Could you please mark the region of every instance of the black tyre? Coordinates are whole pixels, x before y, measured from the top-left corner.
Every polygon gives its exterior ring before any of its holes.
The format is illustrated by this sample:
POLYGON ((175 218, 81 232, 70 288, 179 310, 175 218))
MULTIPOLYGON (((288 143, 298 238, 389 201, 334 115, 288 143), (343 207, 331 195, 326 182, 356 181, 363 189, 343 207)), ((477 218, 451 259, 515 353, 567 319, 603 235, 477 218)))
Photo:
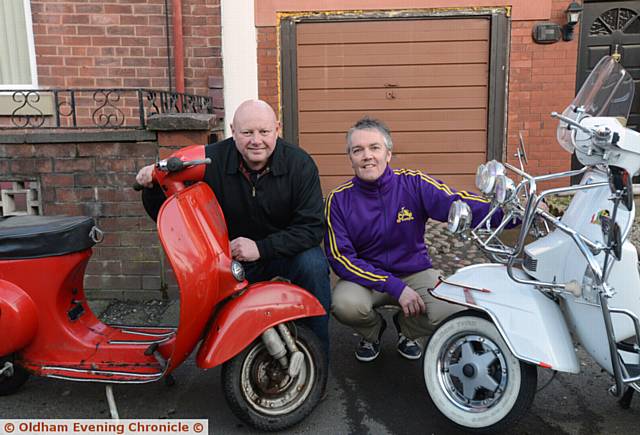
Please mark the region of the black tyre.
MULTIPOLYGON (((7 375, 7 371, 0 375, 0 396, 4 396, 12 394, 19 390, 23 384, 27 381, 30 375, 24 368, 14 363, 12 368, 13 372, 11 375, 7 375)), ((5 367, 5 363, 9 362, 13 363, 13 358, 0 358, 0 370, 5 367)))
POLYGON ((225 397, 233 413, 240 419, 255 428, 265 431, 281 431, 298 423, 311 413, 321 399, 327 380, 327 361, 318 338, 309 330, 304 327, 289 323, 288 326, 296 342, 297 347, 304 354, 304 363, 298 375, 291 377, 281 366, 279 362, 271 358, 260 337, 251 343, 243 352, 224 364, 222 371, 222 381, 225 397))
POLYGON ((534 398, 537 384, 537 367, 519 361, 511 352, 493 323, 485 319, 473 316, 460 316, 452 319, 441 325, 431 338, 426 348, 423 363, 425 382, 431 401, 442 415, 457 426, 467 431, 479 433, 499 432, 516 423, 526 414, 534 398))

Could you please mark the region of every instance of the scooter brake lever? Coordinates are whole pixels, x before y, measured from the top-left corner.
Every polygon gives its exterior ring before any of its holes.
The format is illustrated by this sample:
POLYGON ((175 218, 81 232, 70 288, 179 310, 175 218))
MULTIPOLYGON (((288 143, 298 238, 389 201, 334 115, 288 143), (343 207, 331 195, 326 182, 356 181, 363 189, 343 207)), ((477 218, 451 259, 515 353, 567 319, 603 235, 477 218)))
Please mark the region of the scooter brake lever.
POLYGON ((581 125, 581 124, 570 118, 560 114, 557 112, 553 112, 552 111, 551 116, 559 119, 567 124, 579 129, 586 133, 590 135, 590 136, 593 135, 593 131, 590 129, 581 125))

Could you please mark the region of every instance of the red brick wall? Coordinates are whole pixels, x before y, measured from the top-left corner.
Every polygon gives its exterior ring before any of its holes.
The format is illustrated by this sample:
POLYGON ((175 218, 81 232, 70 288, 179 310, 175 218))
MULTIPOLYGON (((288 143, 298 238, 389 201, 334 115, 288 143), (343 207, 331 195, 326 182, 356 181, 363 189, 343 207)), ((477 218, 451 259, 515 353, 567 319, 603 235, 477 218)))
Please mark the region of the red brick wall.
MULTIPOLYGON (((522 131, 527 146, 529 161, 528 169, 535 174, 570 169, 570 155, 559 146, 555 139, 555 130, 558 123, 549 116, 550 111, 561 111, 572 99, 575 94, 575 80, 577 63, 578 27, 571 42, 560 41, 554 44, 544 45, 535 44, 532 39, 532 28, 537 21, 512 21, 509 69, 507 134, 508 142, 506 153, 507 160, 512 161, 518 141, 518 132, 522 131)), ((258 32, 258 76, 260 97, 278 108, 276 60, 277 56, 276 33, 275 27, 259 27, 258 32)), ((568 7, 569 0, 554 0, 549 21, 563 25, 566 21, 564 11, 568 7)))
MULTIPOLYGON (((518 132, 522 130, 529 159, 528 169, 535 174, 556 172, 570 169, 570 154, 564 151, 556 141, 556 133, 557 121, 548 115, 553 111, 561 112, 573 98, 575 94, 578 46, 578 26, 575 30, 573 42, 562 41, 547 45, 534 44, 531 35, 535 21, 516 21, 512 23, 508 102, 508 136, 507 159, 515 162, 514 155, 518 141, 518 132)), ((564 13, 569 1, 553 0, 552 13, 549 21, 563 25, 566 20, 564 13)), ((567 181, 558 181, 561 185, 567 181)))
MULTIPOLYGON (((165 0, 106 0, 102 2, 87 2, 83 0, 31 0, 39 83, 40 87, 136 87, 168 89, 167 44, 165 18, 165 0)), ((222 77, 220 11, 219 0, 182 0, 185 67, 185 92, 200 95, 208 95, 208 81, 210 77, 222 77)), ((175 87, 175 74, 172 70, 173 81, 175 87)))
POLYGON ((277 35, 275 27, 259 27, 257 30, 257 51, 258 73, 258 84, 259 98, 269 103, 276 111, 278 107, 278 82, 277 59, 277 43, 276 39, 277 35))
POLYGON ((89 293, 95 297, 160 297, 161 275, 160 249, 154 223, 145 213, 140 200, 140 193, 132 190, 131 186, 138 169, 156 159, 158 154, 158 145, 156 141, 122 141, 118 142, 90 143, 77 142, 72 143, 0 144, 0 179, 35 179, 40 181, 44 215, 87 215, 93 217, 105 234, 104 241, 94 248, 94 254, 88 266, 85 285, 89 293))

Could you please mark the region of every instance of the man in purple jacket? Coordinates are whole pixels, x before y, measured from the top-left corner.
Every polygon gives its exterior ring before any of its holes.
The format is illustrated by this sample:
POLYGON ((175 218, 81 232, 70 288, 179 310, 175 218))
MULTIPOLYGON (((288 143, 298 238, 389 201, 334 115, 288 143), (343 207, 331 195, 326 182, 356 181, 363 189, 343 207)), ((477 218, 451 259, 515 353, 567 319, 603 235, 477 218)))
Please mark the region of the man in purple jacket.
MULTIPOLYGON (((427 292, 438 282, 439 273, 433 269, 424 241, 425 225, 428 219, 446 221, 451 203, 460 199, 469 204, 473 213, 473 225, 477 224, 490 209, 489 201, 464 191, 457 191, 419 171, 404 169, 392 169, 388 166, 392 153, 392 142, 389 130, 382 122, 366 117, 356 123, 347 133, 347 153, 356 176, 334 189, 326 200, 325 211, 328 229, 324 244, 328 259, 339 279, 333 291, 332 312, 339 321, 354 328, 363 337, 356 349, 356 359, 366 362, 374 360, 379 354, 381 337, 386 327, 385 321, 375 308, 384 305, 398 305, 402 308, 393 318, 398 334, 397 351, 406 358, 419 359, 422 351, 415 339, 430 334, 436 325, 462 308, 436 299, 427 292)), ((499 224, 502 214, 492 217, 492 224, 499 224)))

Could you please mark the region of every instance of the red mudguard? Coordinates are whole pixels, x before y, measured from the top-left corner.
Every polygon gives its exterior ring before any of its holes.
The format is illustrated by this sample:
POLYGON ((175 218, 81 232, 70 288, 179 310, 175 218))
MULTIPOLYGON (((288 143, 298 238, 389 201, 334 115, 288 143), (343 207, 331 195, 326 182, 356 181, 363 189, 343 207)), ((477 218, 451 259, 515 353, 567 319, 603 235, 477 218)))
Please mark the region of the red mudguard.
POLYGON ((38 322, 36 306, 30 296, 25 293, 21 288, 5 280, 0 280, 0 356, 5 356, 21 349, 29 343, 34 337, 38 327, 38 322))
POLYGON ((265 282, 249 286, 246 292, 225 304, 220 310, 216 316, 203 343, 200 347, 196 359, 197 365, 202 368, 211 368, 223 363, 238 354, 267 329, 281 323, 301 318, 324 315, 325 311, 317 299, 307 291, 297 286, 281 282, 265 282))

